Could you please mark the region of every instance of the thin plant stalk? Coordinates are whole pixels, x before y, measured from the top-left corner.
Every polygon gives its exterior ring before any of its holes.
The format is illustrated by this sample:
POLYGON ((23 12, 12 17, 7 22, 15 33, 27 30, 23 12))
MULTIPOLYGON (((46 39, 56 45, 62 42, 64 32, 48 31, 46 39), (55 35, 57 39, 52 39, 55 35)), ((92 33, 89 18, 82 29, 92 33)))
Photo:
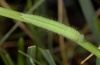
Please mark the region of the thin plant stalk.
MULTIPOLYGON (((61 54, 62 59, 63 63, 63 65, 68 65, 66 54, 65 48, 64 37, 60 35, 59 37, 59 41, 61 54)), ((63 6, 63 0, 58 0, 58 21, 62 23, 63 23, 63 13, 64 15, 63 11, 64 13, 63 9, 64 11, 63 6)))

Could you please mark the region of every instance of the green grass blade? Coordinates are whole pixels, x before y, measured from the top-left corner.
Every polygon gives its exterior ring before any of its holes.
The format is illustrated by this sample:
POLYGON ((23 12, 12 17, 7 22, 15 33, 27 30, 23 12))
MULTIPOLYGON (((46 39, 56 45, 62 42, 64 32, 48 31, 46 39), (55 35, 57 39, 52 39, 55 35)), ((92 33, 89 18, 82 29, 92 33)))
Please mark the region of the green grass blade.
POLYGON ((45 58, 48 62, 50 65, 56 65, 56 62, 55 64, 54 60, 51 55, 49 50, 45 50, 41 48, 39 48, 40 51, 45 58))
POLYGON ((32 5, 32 0, 27 0, 26 5, 24 9, 24 11, 28 11, 32 5))
POLYGON ((39 46, 31 46, 29 47, 28 48, 28 52, 29 56, 33 58, 34 59, 36 59, 43 64, 43 60, 44 60, 41 54, 38 49, 39 46))
POLYGON ((0 55, 5 65, 9 65, 9 64, 5 56, 0 49, 0 55))
MULTIPOLYGON (((24 47, 24 39, 22 38, 20 38, 18 44, 18 50, 20 50, 24 52, 25 52, 24 47)), ((18 65, 25 65, 25 59, 23 55, 19 53, 18 54, 18 65)))
MULTIPOLYGON (((32 46, 28 47, 27 54, 33 59, 37 58, 36 57, 36 47, 30 47, 32 46)), ((27 65, 31 65, 31 64, 27 58, 27 65)), ((33 64, 35 65, 35 63, 33 64)))
POLYGON ((32 57, 27 54, 19 50, 18 52, 25 56, 29 59, 32 64, 33 65, 35 65, 34 61, 35 62, 39 65, 42 65, 42 63, 38 62, 36 59, 32 58, 30 58, 32 57))
POLYGON ((9 63, 9 65, 15 65, 12 60, 8 54, 5 55, 5 56, 7 60, 9 63))
POLYGON ((8 53, 4 50, 0 48, 0 54, 3 60, 6 65, 14 65, 14 64, 11 58, 8 53))
POLYGON ((33 59, 27 54, 26 54, 23 52, 19 50, 18 52, 23 55, 27 57, 30 61, 32 65, 35 65, 33 59))

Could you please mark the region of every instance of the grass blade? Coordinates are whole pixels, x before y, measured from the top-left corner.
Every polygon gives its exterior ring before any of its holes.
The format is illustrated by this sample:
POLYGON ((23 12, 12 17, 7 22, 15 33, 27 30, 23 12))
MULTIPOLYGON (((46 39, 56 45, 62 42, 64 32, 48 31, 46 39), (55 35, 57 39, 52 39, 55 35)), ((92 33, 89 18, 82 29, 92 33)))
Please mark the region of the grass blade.
POLYGON ((39 48, 40 51, 45 58, 48 62, 50 65, 56 65, 51 55, 49 50, 45 50, 41 48, 39 48))
POLYGON ((7 52, 3 49, 0 48, 0 54, 2 58, 6 65, 14 65, 14 64, 11 58, 7 52))
MULTIPOLYGON (((28 47, 27 54, 33 59, 37 58, 36 57, 36 47, 32 46, 34 47, 29 46, 31 47, 28 47)), ((27 58, 27 64, 30 65, 31 65, 31 64, 27 58)), ((34 61, 33 60, 34 65, 35 65, 34 61)))
POLYGON ((30 57, 32 56, 27 55, 29 54, 26 54, 23 52, 19 50, 18 52, 25 56, 29 59, 32 64, 33 65, 35 65, 34 61, 35 62, 39 65, 43 65, 41 63, 36 60, 32 58, 30 57))
MULTIPOLYGON (((25 65, 25 59, 23 55, 19 53, 18 54, 18 65, 25 65)), ((19 40, 18 46, 18 50, 20 50, 24 52, 25 52, 24 49, 24 40, 25 39, 21 38, 19 40)))

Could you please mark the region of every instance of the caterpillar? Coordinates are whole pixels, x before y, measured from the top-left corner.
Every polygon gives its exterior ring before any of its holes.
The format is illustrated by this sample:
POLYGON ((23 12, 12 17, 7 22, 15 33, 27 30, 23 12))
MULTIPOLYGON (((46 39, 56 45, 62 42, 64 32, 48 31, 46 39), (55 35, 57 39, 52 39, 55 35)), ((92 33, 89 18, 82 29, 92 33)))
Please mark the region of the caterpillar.
POLYGON ((27 20, 27 22, 39 27, 46 29, 59 34, 75 42, 82 42, 84 39, 84 35, 81 34, 76 30, 75 29, 60 23, 53 20, 52 20, 45 18, 44 18, 40 16, 27 14, 20 14, 23 16, 21 16, 26 22, 27 20))

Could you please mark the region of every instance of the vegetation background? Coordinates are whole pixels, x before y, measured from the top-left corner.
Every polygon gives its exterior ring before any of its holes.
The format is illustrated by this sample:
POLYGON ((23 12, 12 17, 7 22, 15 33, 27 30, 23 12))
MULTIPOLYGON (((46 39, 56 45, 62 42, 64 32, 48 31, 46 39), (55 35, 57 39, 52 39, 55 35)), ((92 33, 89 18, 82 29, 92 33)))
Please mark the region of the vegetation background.
MULTIPOLYGON (((19 23, 16 21, 8 18, 2 17, 0 15, 0 65, 41 65, 64 65, 81 65, 81 61, 83 61, 90 53, 86 50, 76 44, 68 39, 65 38, 49 31, 36 27, 32 25, 23 23, 19 23), (39 50, 37 50, 35 46, 39 46, 39 50), (47 49, 51 52, 45 52, 45 49, 47 49), (32 57, 34 60, 34 62, 32 61, 31 60, 32 57), (22 50, 20 51, 18 53, 18 50, 22 50), (46 54, 50 56, 49 57, 47 56, 46 55, 46 54), (35 47, 30 47, 30 46, 34 46, 35 47), (52 59, 50 60, 51 57, 52 59), (51 56, 52 54, 52 57, 51 56)), ((72 27, 76 29, 81 33, 84 34, 85 38, 86 39, 92 43, 97 46, 99 46, 100 40, 100 21, 99 23, 100 11, 99 7, 100 5, 100 1, 98 0, 0 0, 0 6, 6 8, 14 10, 25 13, 33 14, 37 15, 51 19, 56 20, 64 24, 72 27), (95 17, 99 18, 97 20, 93 20, 93 16, 95 19, 95 17), (88 9, 83 9, 86 8, 88 9)), ((84 63, 82 64, 85 65, 100 65, 100 59, 93 56, 84 63)))

